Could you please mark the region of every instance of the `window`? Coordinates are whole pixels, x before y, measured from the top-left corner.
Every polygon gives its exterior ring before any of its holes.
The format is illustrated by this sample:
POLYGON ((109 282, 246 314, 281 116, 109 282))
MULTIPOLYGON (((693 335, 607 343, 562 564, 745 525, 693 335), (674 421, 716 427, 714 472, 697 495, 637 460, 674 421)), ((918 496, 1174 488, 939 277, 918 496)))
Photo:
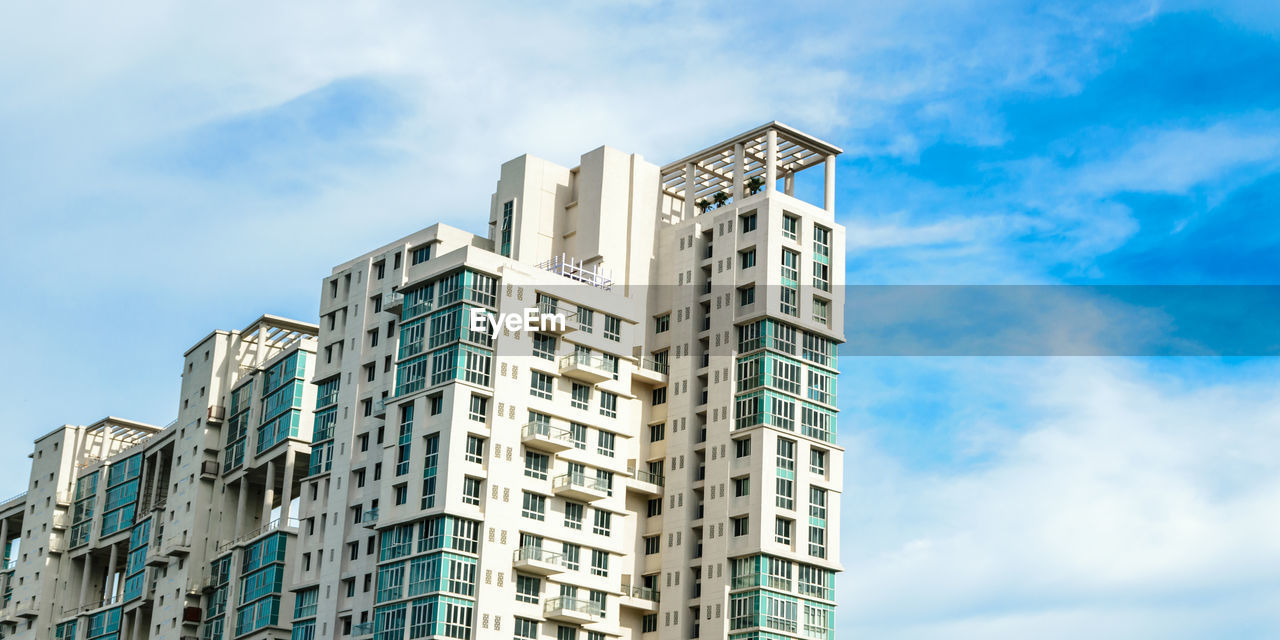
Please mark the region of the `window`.
POLYGON ((660 553, 660 535, 654 535, 652 536, 647 536, 643 538, 644 546, 644 553, 647 555, 652 555, 660 553))
POLYGON ((660 405, 665 404, 667 397, 667 387, 659 387, 661 388, 654 389, 652 393, 652 405, 660 405))
POLYGON ((755 212, 751 212, 740 216, 740 227, 742 233, 748 233, 755 230, 757 226, 757 215, 755 212))
POLYGON ((600 395, 601 403, 600 414, 612 418, 617 416, 617 404, 618 396, 612 392, 601 391, 600 395))
POLYGON ((788 214, 784 214, 782 224, 783 237, 792 240, 797 240, 797 232, 799 224, 799 218, 793 215, 788 214))
POLYGON ((471 396, 469 411, 468 415, 471 420, 483 423, 487 422, 487 416, 488 398, 483 396, 475 395, 471 396))
POLYGON ((823 291, 830 291, 829 274, 829 265, 814 261, 813 266, 813 286, 817 289, 823 291))
POLYGON ((431 248, 432 245, 428 244, 412 249, 411 258, 411 266, 419 264, 430 260, 431 248))
POLYGON ((811 521, 816 520, 826 520, 826 490, 818 487, 810 487, 810 507, 809 509, 811 521))
POLYGON ((732 535, 736 537, 741 536, 749 535, 749 516, 743 516, 732 518, 732 535))
POLYGON ((513 228, 513 209, 514 201, 507 201, 503 205, 500 231, 501 235, 500 254, 506 257, 511 257, 511 243, 513 228))
POLYGON ((799 275, 798 267, 799 263, 799 254, 794 251, 783 249, 782 254, 781 271, 781 275, 784 285, 794 286, 798 283, 799 275))
POLYGON ((658 619, 657 614, 645 614, 642 619, 642 633, 655 633, 658 629, 658 619))
POLYGON ((602 430, 598 432, 598 443, 597 452, 608 457, 613 457, 615 445, 616 437, 614 433, 608 432, 602 430))
POLYGON ((776 519, 775 530, 775 542, 787 545, 792 545, 792 529, 793 521, 780 517, 776 519))
POLYGON ((658 442, 664 440, 665 436, 665 423, 661 423, 657 424, 649 425, 649 432, 650 442, 658 442))
POLYGON ((570 424, 569 433, 570 431, 570 439, 576 449, 586 450, 587 426, 583 424, 574 422, 570 424))
POLYGON ((593 533, 600 535, 607 536, 611 535, 611 521, 612 513, 607 511, 596 509, 594 514, 593 533))
POLYGON ((808 553, 815 557, 826 558, 825 547, 825 528, 817 526, 810 526, 809 530, 808 553))
POLYGON ((829 306, 828 301, 817 297, 813 297, 812 317, 813 321, 819 324, 826 325, 829 323, 829 306))
POLYGON ((531 384, 530 393, 535 396, 550 400, 552 397, 552 389, 553 379, 550 375, 536 371, 531 373, 531 384))
POLYGON ((589 334, 593 332, 594 320, 594 311, 590 309, 579 307, 577 312, 577 316, 579 325, 579 330, 589 334))
POLYGON ((738 289, 738 295, 739 305, 744 307, 754 304, 755 298, 755 289, 754 285, 750 285, 738 289))
POLYGON ((524 475, 530 477, 541 480, 546 480, 549 461, 549 456, 534 452, 527 451, 525 455, 525 466, 524 475))
POLYGON ((468 435, 466 447, 465 458, 468 462, 482 463, 484 446, 485 439, 474 435, 468 435))
POLYGON ((810 471, 816 474, 825 476, 826 470, 826 461, 827 455, 825 450, 817 448, 812 448, 810 454, 810 471))
POLYGON ((783 509, 794 510, 794 480, 782 476, 776 478, 776 506, 783 509))
POLYGON ((831 231, 821 226, 815 225, 813 231, 813 247, 816 258, 829 258, 831 249, 831 231))
POLYGON ((590 573, 597 576, 608 577, 608 572, 609 556, 608 552, 596 549, 592 549, 591 569, 590 573))
POLYGON ((647 501, 646 517, 655 517, 662 514, 663 508, 663 502, 661 498, 655 498, 647 501))
POLYGON ((464 480, 462 502, 467 504, 479 506, 480 502, 480 496, 482 492, 482 480, 477 478, 465 477, 464 480))
POLYGON ((576 571, 580 569, 580 556, 581 546, 573 543, 563 542, 562 547, 561 563, 568 569, 576 571))
POLYGON ((790 471, 794 471, 795 467, 795 441, 782 438, 777 439, 777 459, 776 461, 778 469, 790 471))
POLYGON ((670 326, 670 314, 664 314, 659 316, 655 317, 655 333, 662 333, 668 331, 670 326))
POLYGON ((545 521, 546 500, 545 496, 540 495, 527 492, 523 492, 523 499, 522 516, 528 518, 539 521, 545 521))
MULTIPOLYGON (((534 620, 516 616, 515 619, 514 637, 522 640, 535 640, 538 635, 538 622, 534 620)), ((522 597, 517 592, 517 600, 522 597)))
POLYGON ((734 440, 735 458, 741 458, 750 456, 751 450, 751 440, 748 438, 734 440))
POLYGON ((617 342, 620 341, 621 323, 621 319, 607 315, 605 317, 603 334, 606 339, 617 342))
POLYGON ((533 334, 533 354, 538 357, 549 360, 554 360, 554 354, 556 347, 556 337, 540 333, 533 334))
POLYGON ((434 394, 428 398, 429 410, 429 414, 433 416, 441 414, 443 410, 443 394, 434 394))
POLYGON ((570 403, 572 407, 588 411, 591 397, 591 388, 590 386, 574 382, 572 385, 572 394, 570 403))
POLYGON ((755 266, 756 262, 756 251, 754 247, 740 252, 739 257, 740 269, 747 269, 755 266))
POLYGON ((734 497, 743 497, 749 495, 750 491, 750 480, 749 476, 742 477, 733 479, 734 493, 733 492, 734 497))
POLYGON ((536 577, 521 574, 517 574, 516 579, 516 598, 518 601, 536 604, 539 602, 541 580, 536 577))
POLYGON ((583 504, 572 502, 565 502, 565 513, 564 526, 577 530, 582 530, 585 508, 583 504))

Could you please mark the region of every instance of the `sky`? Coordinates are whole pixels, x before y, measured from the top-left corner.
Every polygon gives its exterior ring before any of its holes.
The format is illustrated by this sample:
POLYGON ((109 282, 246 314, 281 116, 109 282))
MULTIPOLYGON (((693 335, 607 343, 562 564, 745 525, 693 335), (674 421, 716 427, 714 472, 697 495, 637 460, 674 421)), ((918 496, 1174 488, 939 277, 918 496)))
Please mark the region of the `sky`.
MULTIPOLYGON (((141 1, 125 5, 5 3, 0 9, 0 261, 7 304, 0 306, 0 424, 19 446, 0 452, 0 484, 17 494, 25 484, 27 441, 57 426, 115 415, 166 425, 175 413, 182 352, 214 328, 240 328, 262 313, 315 318, 321 279, 334 264, 438 221, 481 232, 500 163, 528 152, 572 167, 579 155, 604 143, 662 163, 773 119, 839 144, 837 218, 848 230, 847 283, 871 285, 1125 284, 1280 285, 1280 12, 1262 2, 990 2, 674 3, 656 2, 454 5, 366 2, 172 4, 141 1)), ((1280 404, 1274 391, 1280 365, 1271 357, 841 357, 839 442, 846 447, 837 635, 874 638, 1266 638, 1280 630, 1280 404)))

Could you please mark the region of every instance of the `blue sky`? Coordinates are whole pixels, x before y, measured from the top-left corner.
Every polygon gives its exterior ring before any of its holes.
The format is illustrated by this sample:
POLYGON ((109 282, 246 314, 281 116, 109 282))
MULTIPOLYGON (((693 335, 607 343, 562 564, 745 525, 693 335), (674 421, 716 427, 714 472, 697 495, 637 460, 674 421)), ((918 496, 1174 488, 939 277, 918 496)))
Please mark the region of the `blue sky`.
MULTIPOLYGON (((239 328, 263 312, 306 318, 315 316, 320 279, 334 263, 439 220, 479 231, 500 163, 527 151, 569 165, 584 151, 605 143, 662 162, 768 120, 778 119, 840 144, 838 216, 848 229, 848 282, 860 284, 1275 284, 1280 264, 1280 12, 1257 2, 969 2, 738 4, 567 3, 555 13, 516 3, 479 10, 390 4, 45 6, 10 3, 0 8, 0 257, 9 302, 1 310, 0 422, 19 444, 59 424, 114 414, 164 424, 174 415, 182 351, 213 328, 239 328)), ((841 441, 848 448, 839 621, 843 635, 882 638, 1271 637, 1280 625, 1280 474, 1276 362, 1269 358, 843 358, 841 441)), ((17 493, 25 480, 25 444, 0 455, 0 481, 17 493)))

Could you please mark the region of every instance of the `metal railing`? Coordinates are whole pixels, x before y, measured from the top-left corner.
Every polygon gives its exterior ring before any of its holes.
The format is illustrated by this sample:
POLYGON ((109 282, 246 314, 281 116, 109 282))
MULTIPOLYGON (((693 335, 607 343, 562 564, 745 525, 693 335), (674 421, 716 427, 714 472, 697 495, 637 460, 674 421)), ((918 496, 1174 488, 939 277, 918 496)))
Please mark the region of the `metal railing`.
POLYGON ((631 468, 627 471, 636 479, 640 481, 650 483, 659 486, 659 487, 664 486, 664 476, 662 475, 639 469, 631 468))
POLYGON ((567 444, 572 445, 571 433, 568 430, 557 427, 553 427, 549 423, 537 421, 533 421, 526 424, 522 429, 522 439, 526 439, 536 437, 562 441, 567 444))
POLYGON ((605 493, 609 492, 608 482, 603 479, 581 473, 572 473, 556 477, 553 481, 553 489, 559 489, 564 487, 588 489, 605 493))
POLYGON ((630 587, 624 587, 624 594, 630 595, 631 597, 655 602, 660 602, 660 591, 655 588, 648 588, 641 586, 632 586, 630 587))
POLYGON ((646 357, 639 359, 637 364, 637 368, 653 371, 664 375, 668 373, 668 367, 667 363, 658 361, 652 358, 646 357))
POLYGON ((524 561, 535 561, 558 565, 562 565, 563 554, 543 549, 542 547, 532 546, 526 546, 515 550, 513 553, 513 561, 517 563, 524 561))
POLYGON ((576 366, 587 366, 611 373, 616 374, 615 368, 601 356, 597 356, 584 352, 575 352, 561 357, 559 363, 559 368, 562 370, 576 366))
POLYGON ((296 530, 300 523, 299 519, 290 517, 288 518, 278 518, 255 530, 222 543, 216 544, 216 551, 221 552, 242 542, 254 539, 266 533, 279 530, 296 530))
POLYGON ((28 492, 25 491, 18 494, 12 496, 0 502, 0 506, 6 504, 25 498, 28 492))
POLYGON ((613 284, 612 280, 603 276, 596 267, 588 267, 581 261, 576 260, 565 253, 552 259, 539 264, 537 268, 553 272, 570 279, 606 290, 611 290, 613 284))
POLYGON ((577 598, 566 596, 558 596, 547 600, 544 607, 544 613, 548 614, 556 610, 569 611, 578 613, 592 617, 602 617, 604 612, 602 607, 589 600, 582 600, 577 598))

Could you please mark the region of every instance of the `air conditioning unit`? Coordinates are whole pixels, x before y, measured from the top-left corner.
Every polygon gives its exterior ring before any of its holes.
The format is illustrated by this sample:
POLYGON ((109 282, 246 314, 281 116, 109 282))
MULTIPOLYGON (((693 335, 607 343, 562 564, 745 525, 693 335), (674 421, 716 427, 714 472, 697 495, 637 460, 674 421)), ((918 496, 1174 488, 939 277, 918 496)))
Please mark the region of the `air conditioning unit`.
POLYGON ((215 405, 208 407, 208 411, 207 422, 212 423, 220 423, 224 421, 226 417, 226 410, 225 406, 219 405, 215 405))
POLYGON ((202 462, 201 471, 201 477, 211 479, 216 478, 219 472, 219 463, 215 460, 206 460, 202 462))

